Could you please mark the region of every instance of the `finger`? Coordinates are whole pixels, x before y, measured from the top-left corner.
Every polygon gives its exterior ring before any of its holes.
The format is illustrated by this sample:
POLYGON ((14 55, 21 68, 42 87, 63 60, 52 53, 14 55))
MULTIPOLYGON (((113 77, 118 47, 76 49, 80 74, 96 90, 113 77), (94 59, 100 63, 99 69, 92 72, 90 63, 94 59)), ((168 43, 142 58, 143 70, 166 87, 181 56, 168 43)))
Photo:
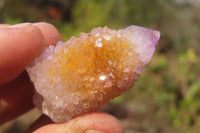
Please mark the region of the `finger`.
POLYGON ((15 118, 33 108, 32 97, 34 90, 34 88, 26 72, 24 72, 16 79, 9 83, 0 85, 0 124, 2 124, 7 121, 15 118))
POLYGON ((40 22, 38 23, 34 23, 33 25, 38 27, 41 31, 44 37, 45 43, 44 41, 45 46, 53 45, 57 44, 57 42, 61 40, 60 34, 59 33, 57 29, 52 25, 48 23, 44 22, 40 22))
POLYGON ((30 62, 40 54, 44 46, 44 38, 40 30, 35 26, 29 23, 25 23, 27 24, 22 24, 11 26, 8 28, 1 28, 0 31, 0 84, 10 81, 17 77, 24 69, 30 62))
POLYGON ((114 117, 108 114, 100 112, 90 112, 92 113, 88 113, 81 116, 79 116, 66 123, 60 124, 50 124, 40 128, 33 133, 69 133, 83 133, 81 132, 88 133, 95 133, 95 131, 99 133, 122 133, 124 132, 122 127, 119 121, 114 117))

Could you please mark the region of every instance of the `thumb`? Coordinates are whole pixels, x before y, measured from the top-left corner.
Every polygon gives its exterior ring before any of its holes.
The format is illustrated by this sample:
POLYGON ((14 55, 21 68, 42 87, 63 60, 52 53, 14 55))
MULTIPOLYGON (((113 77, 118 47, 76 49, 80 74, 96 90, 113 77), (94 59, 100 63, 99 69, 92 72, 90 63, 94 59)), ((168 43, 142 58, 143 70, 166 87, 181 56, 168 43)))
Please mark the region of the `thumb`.
POLYGON ((34 133, 122 133, 124 132, 122 127, 119 121, 114 117, 108 114, 101 112, 91 112, 77 117, 66 123, 60 124, 50 124, 42 127, 33 132, 34 133))

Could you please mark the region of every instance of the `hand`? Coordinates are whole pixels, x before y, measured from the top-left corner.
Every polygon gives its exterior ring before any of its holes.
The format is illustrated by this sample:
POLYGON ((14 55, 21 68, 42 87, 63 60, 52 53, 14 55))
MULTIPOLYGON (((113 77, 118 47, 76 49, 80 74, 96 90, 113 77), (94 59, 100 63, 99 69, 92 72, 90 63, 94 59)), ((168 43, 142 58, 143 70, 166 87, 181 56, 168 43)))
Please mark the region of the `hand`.
MULTIPOLYGON (((24 69, 28 64, 38 56, 39 56, 45 46, 54 45, 60 40, 60 36, 56 28, 50 24, 46 23, 33 23, 35 24, 27 23, 24 23, 16 25, 6 25, 4 24, 0 25, 0 125, 10 120, 15 118, 33 108, 32 99, 34 88, 29 79, 24 69)), ((96 133, 93 131, 100 131, 110 133, 122 133, 123 130, 118 120, 109 114, 97 112, 92 112, 77 117, 68 122, 60 124, 54 124, 45 116, 43 116, 36 121, 28 130, 27 133, 33 132, 36 133, 80 133, 84 132, 88 130, 89 131, 85 133, 96 133)))

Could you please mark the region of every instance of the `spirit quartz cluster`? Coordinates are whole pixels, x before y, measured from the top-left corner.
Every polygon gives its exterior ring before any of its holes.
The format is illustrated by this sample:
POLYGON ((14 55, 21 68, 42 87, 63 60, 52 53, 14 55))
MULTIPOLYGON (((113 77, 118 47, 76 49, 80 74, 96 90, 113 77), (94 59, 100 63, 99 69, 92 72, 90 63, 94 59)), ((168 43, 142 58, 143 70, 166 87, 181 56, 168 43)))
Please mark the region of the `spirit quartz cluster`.
POLYGON ((144 65, 149 62, 154 52, 160 36, 160 32, 153 30, 137 26, 131 26, 120 30, 112 30, 106 27, 102 28, 96 28, 91 31, 91 33, 81 33, 79 38, 73 37, 66 42, 60 42, 55 46, 50 46, 44 50, 42 54, 27 67, 27 71, 36 89, 36 93, 34 97, 34 102, 38 108, 39 108, 55 122, 64 122, 69 120, 76 116, 87 112, 99 110, 114 97, 118 96, 129 88, 131 88, 138 77, 144 70, 144 65))

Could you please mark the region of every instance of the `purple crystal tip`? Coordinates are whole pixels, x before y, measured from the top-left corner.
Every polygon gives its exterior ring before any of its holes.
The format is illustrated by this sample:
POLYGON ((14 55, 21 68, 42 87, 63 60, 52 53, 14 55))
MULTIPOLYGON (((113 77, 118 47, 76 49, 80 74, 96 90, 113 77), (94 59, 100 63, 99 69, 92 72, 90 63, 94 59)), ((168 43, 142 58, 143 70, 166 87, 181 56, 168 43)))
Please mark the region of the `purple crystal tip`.
POLYGON ((150 61, 155 50, 160 37, 160 33, 159 31, 146 28, 138 26, 133 25, 128 27, 123 30, 119 30, 120 32, 124 32, 123 33, 122 35, 126 37, 127 39, 133 43, 136 48, 137 53, 138 52, 140 60, 145 64, 146 64, 150 61))

